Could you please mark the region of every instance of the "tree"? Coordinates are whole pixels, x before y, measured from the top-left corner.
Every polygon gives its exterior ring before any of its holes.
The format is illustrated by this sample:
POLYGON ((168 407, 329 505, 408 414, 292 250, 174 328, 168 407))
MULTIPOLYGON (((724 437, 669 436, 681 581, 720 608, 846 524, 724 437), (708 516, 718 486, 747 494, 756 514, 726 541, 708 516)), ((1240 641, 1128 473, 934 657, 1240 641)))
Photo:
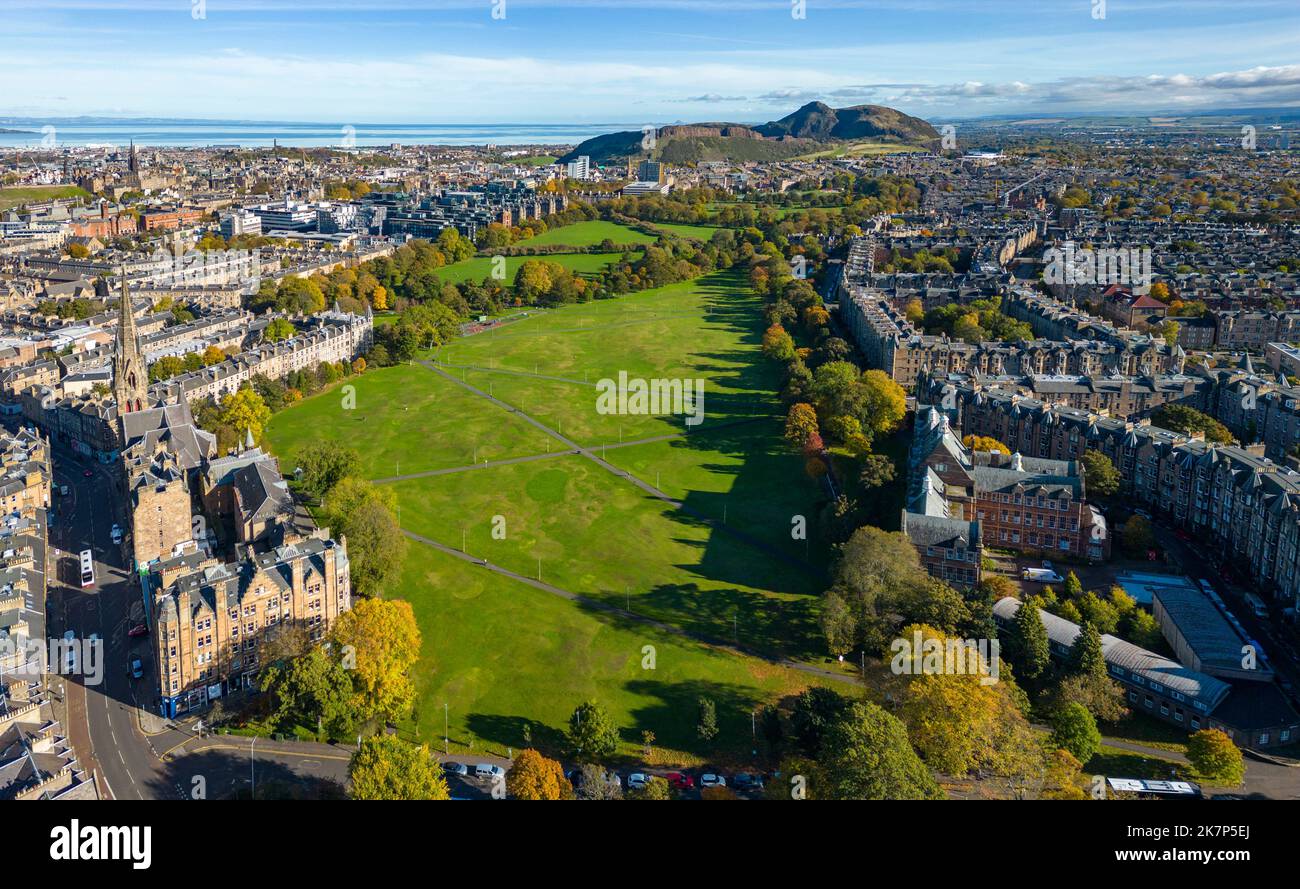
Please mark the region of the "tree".
POLYGON ((897 429, 906 412, 906 397, 903 388, 882 370, 871 369, 865 372, 861 379, 864 405, 861 420, 865 429, 870 431, 873 437, 888 435, 897 429))
POLYGON ((823 740, 833 725, 845 715, 852 704, 852 700, 831 689, 820 686, 812 686, 805 690, 796 698, 790 717, 791 730, 796 747, 805 755, 814 758, 820 757, 823 749, 823 740))
POLYGON ((623 799, 621 784, 617 781, 611 779, 604 767, 593 763, 585 763, 580 767, 575 783, 575 798, 579 800, 618 800, 623 799))
POLYGON ((1071 703, 1080 703, 1100 722, 1115 722, 1124 718, 1128 713, 1122 687, 1107 676, 1087 675, 1069 675, 1060 680, 1050 694, 1045 709, 1049 712, 1054 712, 1071 703))
POLYGON ((385 734, 365 739, 349 763, 350 793, 354 800, 450 800, 450 794, 441 769, 430 753, 427 745, 415 746, 392 735, 385 734))
POLYGON ((264 426, 270 420, 271 412, 260 395, 246 382, 240 389, 225 398, 221 405, 219 417, 221 423, 239 432, 251 432, 255 442, 260 442, 264 426))
POLYGON ((1045 761, 1045 769, 1043 786, 1041 797, 1045 799, 1068 800, 1086 800, 1090 798, 1084 788, 1081 773, 1082 763, 1067 751, 1059 748, 1048 752, 1045 761))
POLYGON ((1242 752, 1223 731, 1216 729, 1203 729, 1192 734, 1189 739, 1187 749, 1187 756, 1193 767, 1201 775, 1210 780, 1232 786, 1240 785, 1244 778, 1244 764, 1242 752))
POLYGON ((1101 634, 1094 625, 1085 621, 1080 627, 1080 631, 1071 645, 1067 657, 1067 663, 1071 672, 1076 675, 1105 678, 1108 674, 1102 647, 1101 634))
POLYGON ((883 454, 867 454, 862 457, 859 481, 864 488, 873 488, 880 487, 891 482, 895 478, 896 468, 892 460, 883 454))
POLYGON ((874 704, 862 702, 853 704, 831 730, 824 744, 826 755, 822 758, 826 776, 826 797, 833 799, 940 799, 944 795, 910 745, 906 728, 898 719, 874 704))
POLYGON ((1069 599, 1074 599, 1080 597, 1083 591, 1081 582, 1074 571, 1070 570, 1068 573, 1063 586, 1063 594, 1069 599))
POLYGON ((699 719, 697 726, 697 734, 700 739, 707 742, 712 740, 717 736, 719 729, 717 718, 716 704, 711 698, 701 697, 698 702, 699 719))
POLYGON ((993 452, 1010 455, 1010 450, 1003 443, 992 437, 969 434, 963 437, 962 442, 966 447, 974 451, 993 452))
POLYGON ((671 788, 667 780, 658 776, 650 776, 642 787, 629 789, 625 797, 630 800, 672 800, 671 788))
POLYGON ((1091 495, 1106 497, 1112 496, 1118 491, 1121 480, 1120 473, 1108 456, 1097 450, 1086 449, 1079 460, 1082 464, 1087 492, 1091 495))
POLYGON ((609 756, 617 749, 619 741, 618 730, 605 708, 595 700, 589 700, 578 706, 573 712, 569 720, 568 737, 568 744, 574 755, 596 760, 609 756))
POLYGON ((1121 539, 1123 548, 1130 556, 1137 557, 1145 555, 1147 551, 1156 545, 1155 535, 1150 522, 1146 517, 1134 514, 1124 523, 1121 539))
POLYGON ((213 345, 209 345, 202 353, 201 359, 204 366, 212 366, 220 363, 226 360, 226 353, 221 349, 213 345))
POLYGON ((873 652, 882 650, 888 630, 888 615, 897 602, 910 592, 928 587, 929 576, 920 566, 916 550, 905 535, 865 525, 856 531, 840 548, 840 555, 832 570, 832 586, 823 597, 822 627, 832 654, 844 654, 859 645, 873 652))
POLYGON ((265 342, 278 342, 295 336, 297 330, 291 322, 283 318, 274 318, 263 330, 261 339, 265 342))
POLYGON ((286 668, 274 665, 265 670, 260 678, 261 691, 272 693, 276 708, 272 717, 277 726, 286 727, 300 726, 315 729, 318 725, 330 736, 341 736, 350 731, 355 715, 352 680, 340 664, 319 648, 314 648, 306 654, 293 660, 286 668))
POLYGON ((409 711, 414 700, 414 688, 408 674, 419 656, 421 637, 410 603, 403 600, 360 599, 350 610, 340 615, 331 634, 332 641, 338 647, 342 664, 351 669, 362 712, 391 721, 398 719, 409 711))
POLYGON ((910 643, 919 636, 925 646, 919 652, 910 646, 895 651, 894 672, 914 676, 908 683, 900 711, 913 745, 930 768, 950 775, 964 775, 979 767, 1000 774, 1020 771, 1013 758, 1018 745, 1010 740, 1027 736, 1033 732, 1017 705, 1005 676, 993 673, 993 667, 976 648, 925 625, 913 624, 900 631, 900 638, 910 643), (942 654, 937 664, 929 650, 942 654))
POLYGON ((1152 425, 1188 435, 1201 431, 1207 441, 1223 443, 1232 443, 1235 439, 1225 425, 1212 417, 1200 411, 1182 404, 1166 403, 1152 413, 1152 425))
POLYGON ((545 757, 533 748, 520 751, 506 775, 507 792, 516 799, 527 800, 553 800, 572 799, 573 788, 564 774, 562 765, 557 761, 545 757))
POLYGON ((297 469, 301 470, 300 479, 304 488, 318 497, 324 498, 346 477, 359 475, 361 468, 360 454, 354 449, 346 447, 334 441, 325 440, 307 443, 297 454, 297 469))
POLYGON ((824 423, 837 416, 851 416, 862 420, 866 405, 866 397, 862 381, 857 367, 848 361, 831 361, 820 366, 814 371, 811 392, 820 419, 824 423))
POLYGON ((382 591, 400 570, 407 546, 395 516, 395 498, 391 490, 349 475, 337 482, 331 490, 327 503, 331 527, 337 536, 347 538, 352 585, 365 595, 375 595, 382 591))
POLYGON ((762 353, 769 358, 783 362, 788 361, 795 357, 795 349, 793 340, 780 324, 773 324, 765 331, 762 342, 762 353))
POLYGON ((1050 665, 1050 648, 1047 634, 1036 603, 1026 600, 1016 612, 1009 635, 1010 655, 1019 675, 1031 680, 1043 675, 1050 665))
POLYGON ((1100 748, 1102 743, 1102 736, 1092 715, 1086 707, 1079 703, 1069 703, 1052 713, 1050 742, 1054 747, 1065 750, 1081 763, 1087 763, 1100 748))
POLYGON ((812 405, 805 403, 796 403, 791 406, 788 413, 785 428, 785 438, 793 446, 803 451, 812 436, 818 435, 819 431, 817 416, 812 405))

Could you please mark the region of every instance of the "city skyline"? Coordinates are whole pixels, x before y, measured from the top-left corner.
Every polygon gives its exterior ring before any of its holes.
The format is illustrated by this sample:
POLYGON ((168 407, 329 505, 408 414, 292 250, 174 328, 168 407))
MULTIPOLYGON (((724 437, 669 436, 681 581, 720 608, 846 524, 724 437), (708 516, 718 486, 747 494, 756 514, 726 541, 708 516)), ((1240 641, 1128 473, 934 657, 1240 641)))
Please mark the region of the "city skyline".
POLYGON ((375 5, 319 0, 303 4, 209 0, 60 0, 40 4, 16 0, 0 9, 0 24, 15 46, 0 63, 11 97, 0 115, 36 117, 102 117, 351 123, 538 123, 766 121, 815 99, 832 105, 883 104, 930 119, 960 119, 1002 114, 1182 112, 1300 104, 1300 65, 1290 64, 1300 40, 1300 13, 1280 2, 1172 4, 1077 0, 1041 4, 808 0, 801 20, 788 0, 504 0, 391 0, 375 5), (77 65, 50 67, 44 61, 69 39, 79 43, 77 65))

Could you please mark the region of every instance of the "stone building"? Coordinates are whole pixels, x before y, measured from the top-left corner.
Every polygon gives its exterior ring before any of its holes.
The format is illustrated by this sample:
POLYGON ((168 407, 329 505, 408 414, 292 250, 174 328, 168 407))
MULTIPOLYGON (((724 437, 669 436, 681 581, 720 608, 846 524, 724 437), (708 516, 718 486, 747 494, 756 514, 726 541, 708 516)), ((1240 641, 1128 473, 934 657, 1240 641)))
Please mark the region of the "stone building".
POLYGON ((294 626, 304 631, 311 642, 320 642, 339 615, 352 607, 346 540, 331 540, 325 530, 317 535, 261 554, 247 549, 234 562, 200 561, 198 570, 189 571, 159 591, 154 601, 156 661, 160 683, 161 712, 169 717, 204 706, 223 695, 252 687, 259 671, 270 661, 266 651, 294 626))

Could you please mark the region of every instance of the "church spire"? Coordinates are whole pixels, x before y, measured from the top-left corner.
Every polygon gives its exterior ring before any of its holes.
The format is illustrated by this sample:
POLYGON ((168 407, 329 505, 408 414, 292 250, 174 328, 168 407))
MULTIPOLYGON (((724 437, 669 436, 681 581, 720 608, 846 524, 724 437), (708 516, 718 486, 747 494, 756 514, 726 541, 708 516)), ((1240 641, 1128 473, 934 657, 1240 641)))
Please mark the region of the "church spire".
POLYGON ((122 269, 122 290, 119 308, 119 322, 117 346, 114 358, 114 394, 118 409, 119 416, 145 409, 147 393, 143 362, 140 356, 136 328, 127 285, 125 270, 122 269))

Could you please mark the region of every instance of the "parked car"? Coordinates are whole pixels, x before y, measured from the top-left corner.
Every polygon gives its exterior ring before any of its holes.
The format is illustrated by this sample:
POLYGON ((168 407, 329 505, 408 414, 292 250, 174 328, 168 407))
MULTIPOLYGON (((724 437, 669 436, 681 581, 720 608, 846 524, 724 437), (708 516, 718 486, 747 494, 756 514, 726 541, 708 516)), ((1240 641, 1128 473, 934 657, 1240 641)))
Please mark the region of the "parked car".
POLYGON ((649 776, 643 773, 637 773, 629 774, 627 781, 627 788, 630 790, 643 788, 648 784, 649 776))
POLYGON ((705 773, 700 776, 699 782, 700 788, 719 787, 726 787, 727 783, 725 777, 721 775, 712 773, 705 773))
POLYGON ((678 772, 667 773, 665 777, 673 788, 680 791, 693 789, 695 786, 694 778, 690 775, 678 772))
POLYGON ((131 664, 131 672, 132 678, 137 680, 142 678, 143 674, 143 665, 140 658, 137 657, 132 659, 131 664))
POLYGON ((465 763, 451 762, 445 762, 442 764, 445 774, 467 777, 469 774, 469 768, 465 763))
POLYGON ((61 496, 68 496, 70 492, 69 485, 60 485, 59 492, 61 496))
POLYGON ((1022 569, 1021 576, 1023 580, 1038 583, 1061 583, 1064 579, 1059 574, 1052 570, 1047 568, 1027 568, 1022 569))
POLYGON ((93 471, 88 468, 83 471, 83 475, 85 478, 89 478, 93 477, 93 471))
POLYGON ((119 525, 115 524, 111 527, 110 536, 114 544, 120 544, 123 538, 123 532, 119 525))
POLYGON ((128 637, 138 637, 147 635, 148 631, 147 625, 139 624, 128 631, 128 637))
POLYGON ((505 775, 505 770, 500 766, 483 763, 475 765, 474 772, 475 778, 492 778, 505 775))
POLYGON ((739 773, 734 776, 733 783, 737 789, 761 789, 765 786, 761 775, 749 773, 739 773))

